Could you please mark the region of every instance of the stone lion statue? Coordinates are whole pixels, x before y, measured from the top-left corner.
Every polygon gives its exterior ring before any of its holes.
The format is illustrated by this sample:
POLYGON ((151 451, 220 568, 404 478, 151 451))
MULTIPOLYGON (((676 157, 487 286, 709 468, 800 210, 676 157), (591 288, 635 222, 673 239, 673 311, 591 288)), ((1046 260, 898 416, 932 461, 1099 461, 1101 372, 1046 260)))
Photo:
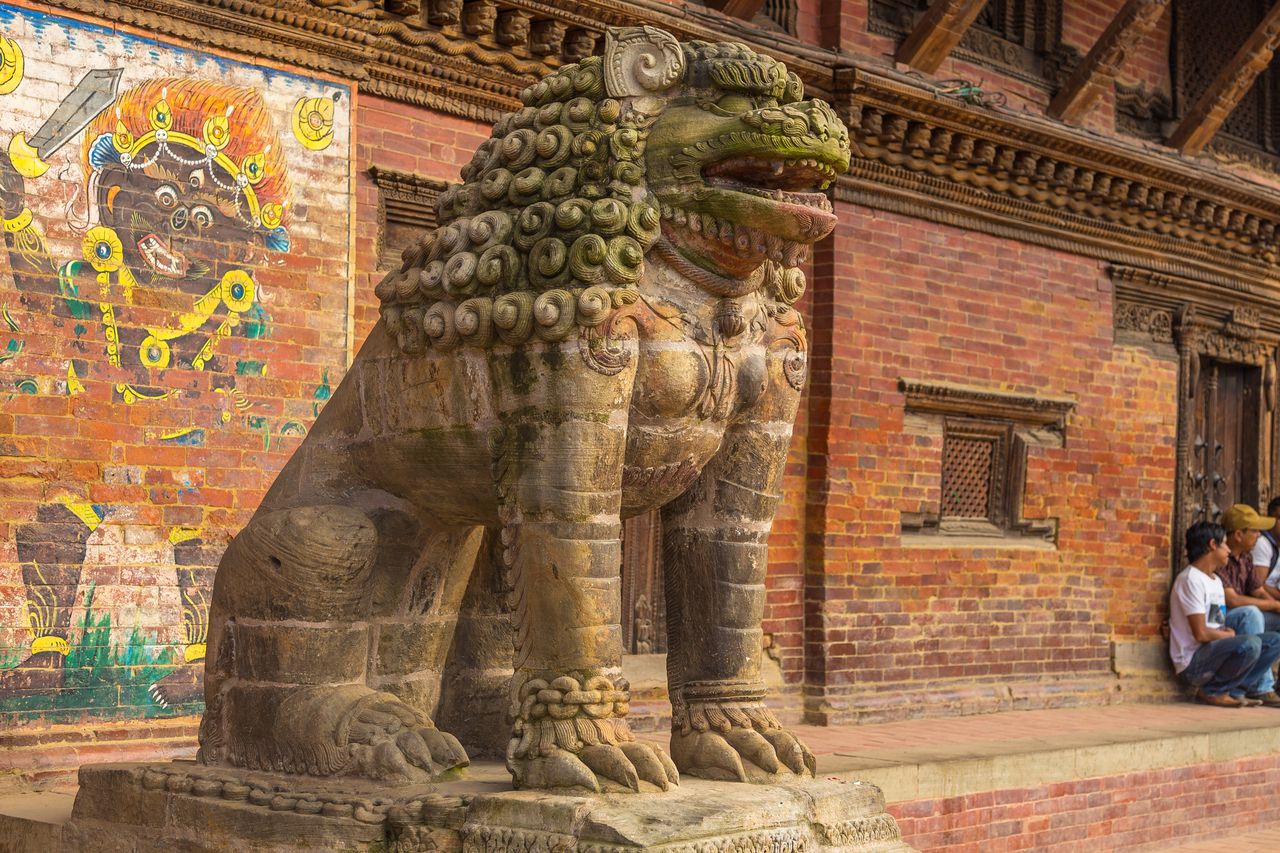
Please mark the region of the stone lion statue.
POLYGON ((335 394, 246 527, 231 543, 217 572, 212 607, 200 761, 265 770, 423 782, 468 763, 462 746, 430 720, 459 607, 485 528, 495 531, 511 589, 515 640, 508 766, 517 787, 618 791, 667 790, 683 774, 754 782, 815 771, 813 755, 767 710, 760 668, 767 542, 806 368, 806 337, 797 311, 808 247, 831 232, 836 220, 823 190, 849 163, 848 133, 826 103, 804 99, 801 81, 780 63, 738 44, 680 43, 663 31, 645 27, 610 31, 603 56, 564 67, 522 93, 523 109, 503 117, 439 204, 440 225, 405 253, 403 265, 377 286, 382 316, 335 394), (621 678, 620 521, 661 506, 673 729, 670 755, 635 738, 627 725, 629 685, 621 678))

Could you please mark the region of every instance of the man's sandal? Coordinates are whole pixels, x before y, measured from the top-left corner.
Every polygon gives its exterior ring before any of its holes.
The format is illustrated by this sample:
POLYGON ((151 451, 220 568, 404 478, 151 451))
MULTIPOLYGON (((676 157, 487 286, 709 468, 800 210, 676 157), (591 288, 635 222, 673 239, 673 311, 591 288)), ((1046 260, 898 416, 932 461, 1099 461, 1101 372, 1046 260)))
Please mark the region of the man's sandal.
POLYGON ((1245 706, 1245 701, 1241 699, 1237 699, 1227 694, 1207 694, 1202 691, 1198 691, 1193 698, 1197 703, 1219 707, 1228 707, 1237 708, 1245 706))

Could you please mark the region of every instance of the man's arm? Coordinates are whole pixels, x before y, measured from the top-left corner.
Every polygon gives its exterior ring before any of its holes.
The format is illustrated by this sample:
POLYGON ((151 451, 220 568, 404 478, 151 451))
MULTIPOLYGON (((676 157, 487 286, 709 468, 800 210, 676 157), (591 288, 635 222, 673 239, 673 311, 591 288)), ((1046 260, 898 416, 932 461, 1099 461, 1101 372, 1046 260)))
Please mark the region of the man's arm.
POLYGON ((1235 636, 1234 630, 1230 628, 1213 629, 1207 626, 1204 614, 1195 614, 1188 614, 1187 619, 1193 635, 1197 642, 1206 643, 1214 640, 1231 638, 1235 636))
POLYGON ((1251 605, 1256 606, 1263 611, 1280 612, 1280 600, 1265 594, 1265 587, 1257 591, 1264 593, 1265 597, 1245 595, 1238 592, 1233 588, 1224 585, 1225 596, 1227 607, 1232 608, 1251 605))

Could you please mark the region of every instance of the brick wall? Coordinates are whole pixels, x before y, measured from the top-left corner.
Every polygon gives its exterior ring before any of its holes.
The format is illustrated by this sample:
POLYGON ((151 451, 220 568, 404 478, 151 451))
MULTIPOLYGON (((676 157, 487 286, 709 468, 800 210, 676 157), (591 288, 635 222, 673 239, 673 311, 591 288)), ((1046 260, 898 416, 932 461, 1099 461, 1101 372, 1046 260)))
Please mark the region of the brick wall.
POLYGON ((877 211, 841 206, 839 228, 818 263, 831 286, 815 295, 813 385, 810 390, 808 572, 806 610, 809 711, 814 721, 1071 701, 1110 690, 1110 639, 1156 636, 1168 583, 1167 514, 1172 498, 1176 363, 1112 344, 1110 283, 1101 263, 877 211), (933 538, 927 546, 903 543, 901 514, 938 511, 942 439, 906 431, 899 379, 960 382, 987 389, 1075 399, 1062 448, 1032 448, 1027 459, 1025 517, 1059 519, 1058 543, 933 538))
POLYGON ((1274 757, 1265 755, 1175 768, 1077 780, 1032 788, 1009 789, 890 805, 887 810, 898 822, 904 840, 918 850, 957 853, 1001 853, 1005 851, 1095 851, 1165 849, 1192 839, 1221 840, 1225 834, 1241 834, 1273 825, 1280 812, 1273 795, 1274 757))

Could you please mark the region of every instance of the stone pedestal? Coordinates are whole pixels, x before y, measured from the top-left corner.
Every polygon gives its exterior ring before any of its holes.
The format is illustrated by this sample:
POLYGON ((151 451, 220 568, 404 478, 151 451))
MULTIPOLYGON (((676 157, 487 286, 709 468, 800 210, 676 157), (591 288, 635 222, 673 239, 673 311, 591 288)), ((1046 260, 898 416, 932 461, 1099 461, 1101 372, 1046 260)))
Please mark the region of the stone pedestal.
POLYGON ((644 850, 697 853, 824 851, 907 851, 893 818, 884 813, 880 791, 868 783, 808 780, 767 786, 685 779, 677 790, 662 794, 580 796, 511 790, 506 772, 497 764, 475 766, 459 781, 398 787, 344 780, 336 781, 203 767, 187 762, 83 766, 74 813, 62 832, 61 851, 180 853, 251 850, 262 853, 313 851, 388 851, 395 853, 426 851, 531 851, 599 853, 644 850))

